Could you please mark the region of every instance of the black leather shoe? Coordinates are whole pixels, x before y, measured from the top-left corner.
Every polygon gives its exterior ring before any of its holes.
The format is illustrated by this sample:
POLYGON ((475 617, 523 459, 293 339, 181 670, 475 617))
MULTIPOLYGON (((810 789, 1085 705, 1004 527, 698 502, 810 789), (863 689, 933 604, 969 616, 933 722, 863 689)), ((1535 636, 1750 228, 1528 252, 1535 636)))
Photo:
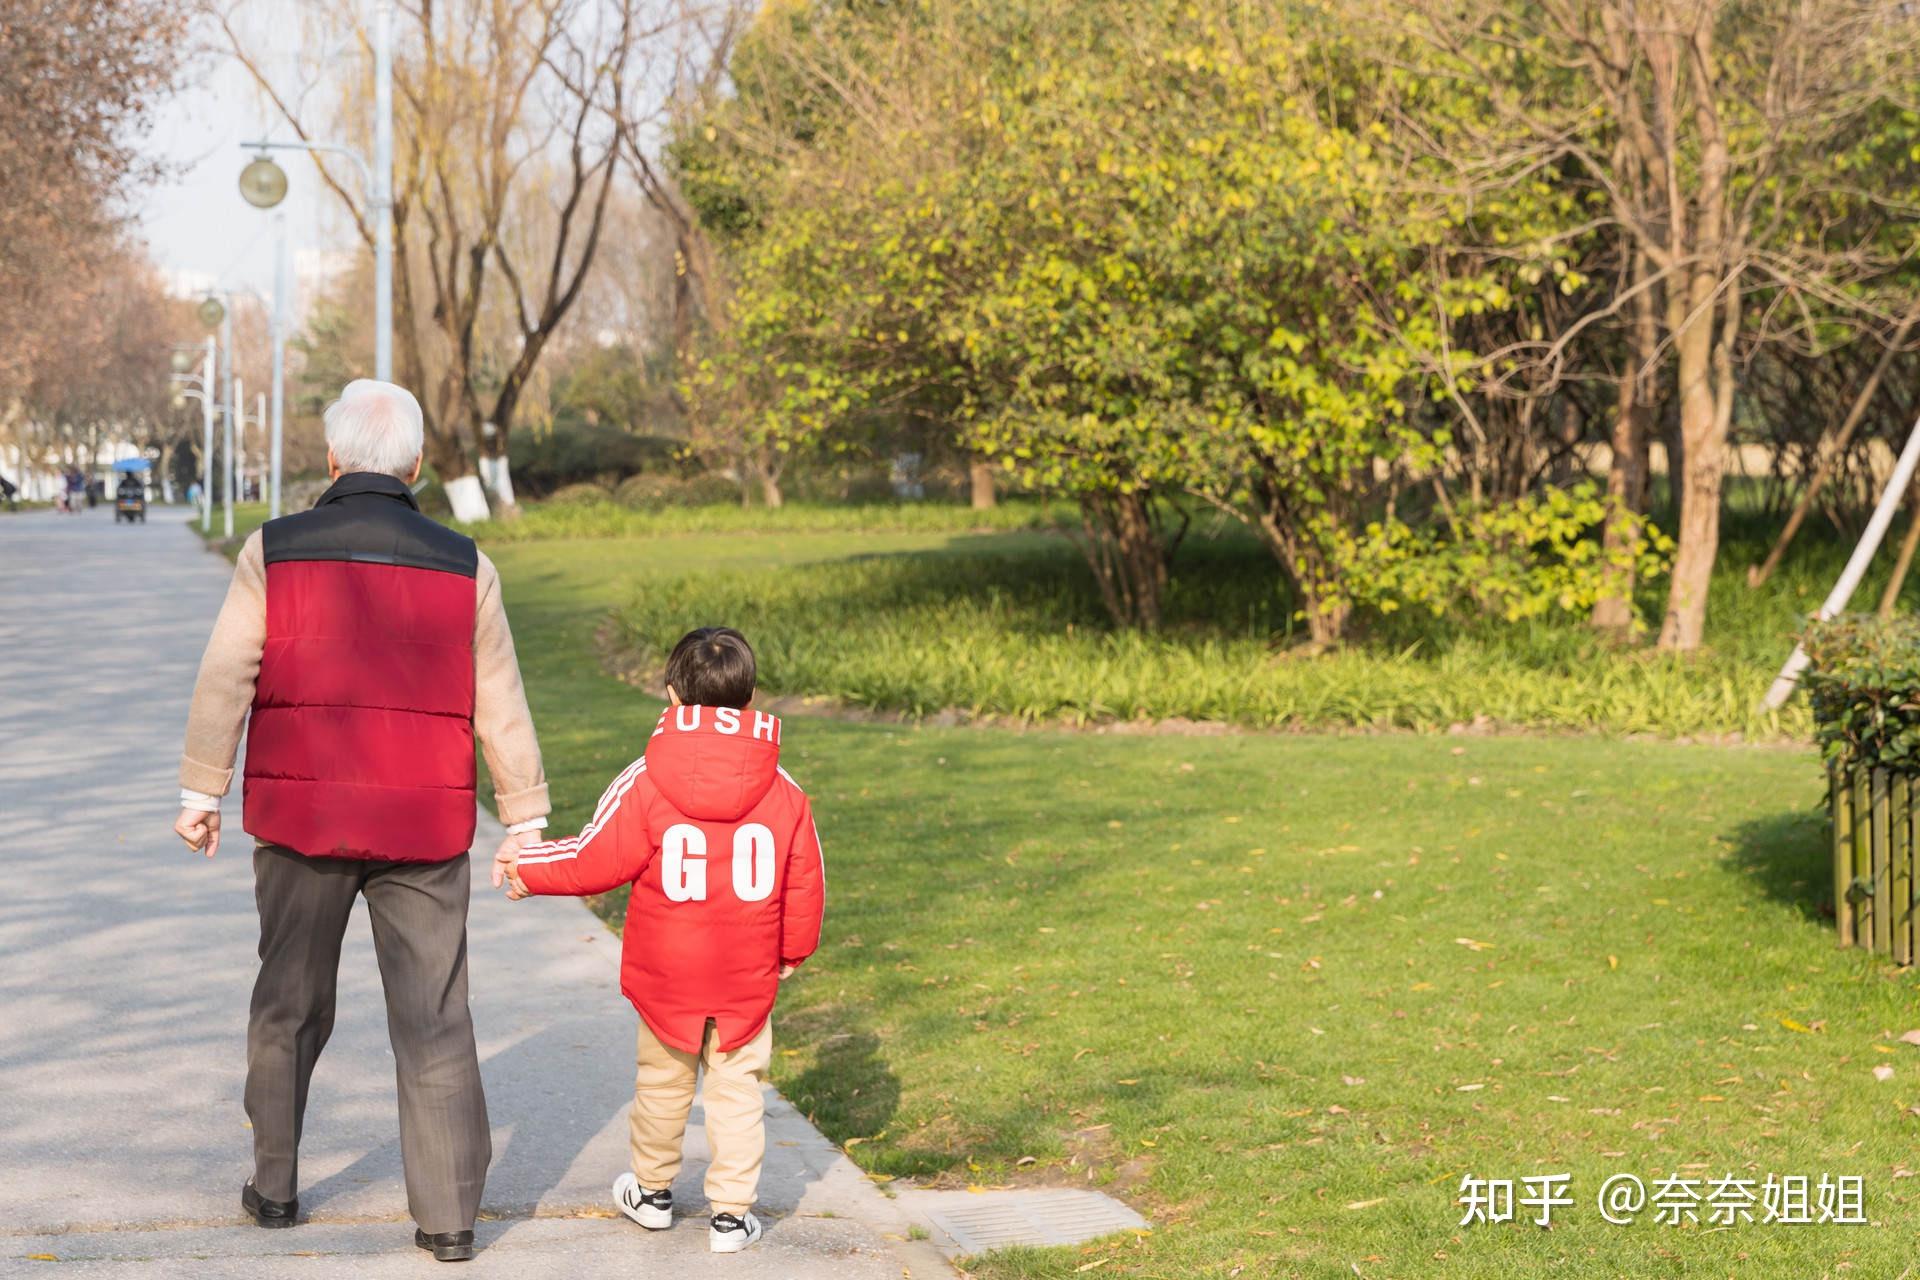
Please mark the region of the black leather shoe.
POLYGON ((424 1250, 430 1250, 438 1261, 446 1262, 471 1260, 474 1256, 474 1232, 470 1230, 430 1234, 416 1228, 415 1245, 424 1250))
POLYGON ((241 1201, 243 1208, 260 1228, 288 1228, 295 1225, 298 1211, 297 1199, 284 1202, 273 1201, 262 1196, 250 1181, 243 1186, 241 1201))

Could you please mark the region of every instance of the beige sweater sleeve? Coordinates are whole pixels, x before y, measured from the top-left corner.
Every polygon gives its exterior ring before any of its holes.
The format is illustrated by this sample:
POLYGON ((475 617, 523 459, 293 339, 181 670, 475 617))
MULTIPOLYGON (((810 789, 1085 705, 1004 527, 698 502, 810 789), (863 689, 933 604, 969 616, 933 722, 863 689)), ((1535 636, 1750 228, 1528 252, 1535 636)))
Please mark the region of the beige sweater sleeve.
POLYGON ((243 544, 227 595, 202 658, 190 708, 179 778, 181 787, 215 796, 224 796, 230 787, 237 748, 253 698, 265 639, 266 621, 265 576, 261 534, 256 530, 243 544))
POLYGON ((474 647, 476 690, 474 726, 494 786, 498 818, 508 826, 550 814, 548 788, 495 567, 483 553, 479 556, 474 647))

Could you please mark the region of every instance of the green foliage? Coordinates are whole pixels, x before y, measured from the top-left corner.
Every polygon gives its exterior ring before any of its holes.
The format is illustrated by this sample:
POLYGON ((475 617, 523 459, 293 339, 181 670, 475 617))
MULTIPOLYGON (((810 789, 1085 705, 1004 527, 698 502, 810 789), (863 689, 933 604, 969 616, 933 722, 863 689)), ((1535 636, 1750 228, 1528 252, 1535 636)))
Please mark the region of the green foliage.
POLYGON ((1828 762, 1850 768, 1883 768, 1920 773, 1920 617, 1898 616, 1883 622, 1870 615, 1844 615, 1829 621, 1814 621, 1803 640, 1811 663, 1800 684, 1810 699, 1816 737, 1828 762))
MULTIPOLYGON (((1281 23, 1259 6, 1165 1, 1125 7, 1044 0, 1017 6, 969 0, 941 6, 770 6, 740 47, 738 93, 689 125, 678 150, 697 204, 718 220, 735 281, 730 327, 705 350, 687 383, 698 414, 742 422, 749 446, 781 452, 860 448, 913 422, 942 423, 1025 484, 1065 493, 1189 492, 1240 513, 1263 536, 1293 582, 1316 633, 1334 639, 1360 590, 1342 554, 1380 504, 1380 475, 1433 465, 1450 438, 1422 406, 1477 376, 1476 358, 1450 332, 1453 318, 1511 307, 1522 279, 1568 279, 1566 252, 1553 233, 1578 213, 1565 195, 1528 187, 1470 207, 1442 198, 1446 174, 1414 172, 1382 146, 1393 105, 1333 10, 1308 5, 1281 23), (1515 246, 1470 263, 1444 251, 1468 223, 1515 246)), ((1469 119, 1461 88, 1400 78, 1393 90, 1469 119)))
POLYGON ((1549 487, 1510 502, 1463 509, 1452 522, 1418 530, 1399 522, 1374 522, 1346 552, 1346 580, 1354 585, 1355 599, 1388 613, 1405 605, 1423 608, 1437 616, 1467 612, 1517 622, 1556 613, 1584 620, 1605 591, 1611 571, 1628 567, 1642 580, 1664 573, 1671 563, 1672 542, 1649 521, 1628 513, 1615 514, 1597 484, 1584 482, 1567 488, 1549 487), (1611 518, 1628 530, 1618 564, 1610 564, 1598 533, 1611 518))
POLYGON ((1753 710, 1778 646, 1691 659, 1613 651, 1577 621, 1439 626, 1428 615, 1380 621, 1375 641, 1312 657, 1274 650, 1295 609, 1258 547, 1232 539, 1187 547, 1167 597, 1165 627, 1155 634, 1112 629, 1086 567, 1063 542, 758 570, 708 571, 653 582, 617 612, 622 640, 644 667, 663 664, 667 647, 689 627, 722 623, 742 628, 757 648, 763 688, 782 694, 827 695, 855 705, 927 715, 948 709, 1027 722, 1093 723, 1180 718, 1260 728, 1348 727, 1434 729, 1484 718, 1505 726, 1626 733, 1779 735, 1806 731, 1804 707, 1776 717, 1753 710))

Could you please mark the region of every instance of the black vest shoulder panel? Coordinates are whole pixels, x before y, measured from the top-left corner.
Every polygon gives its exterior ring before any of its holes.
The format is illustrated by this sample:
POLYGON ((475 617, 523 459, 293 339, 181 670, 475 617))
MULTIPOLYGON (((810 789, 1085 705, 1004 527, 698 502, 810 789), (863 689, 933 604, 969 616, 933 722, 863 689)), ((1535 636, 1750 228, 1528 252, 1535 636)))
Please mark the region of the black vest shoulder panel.
POLYGON ((391 477, 358 473, 343 476, 312 509, 267 522, 262 528, 264 560, 268 564, 289 561, 349 561, 430 569, 476 578, 479 554, 473 540, 420 513, 405 485, 391 477))

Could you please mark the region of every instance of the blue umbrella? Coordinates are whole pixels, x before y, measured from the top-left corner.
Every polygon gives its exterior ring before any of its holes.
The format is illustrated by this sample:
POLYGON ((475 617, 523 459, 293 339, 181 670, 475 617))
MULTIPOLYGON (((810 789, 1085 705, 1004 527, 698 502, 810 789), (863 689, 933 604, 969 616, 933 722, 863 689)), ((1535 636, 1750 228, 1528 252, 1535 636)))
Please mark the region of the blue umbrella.
POLYGON ((132 472, 149 470, 151 466, 150 461, 144 458, 130 458, 117 461, 112 465, 112 470, 119 472, 132 472))

